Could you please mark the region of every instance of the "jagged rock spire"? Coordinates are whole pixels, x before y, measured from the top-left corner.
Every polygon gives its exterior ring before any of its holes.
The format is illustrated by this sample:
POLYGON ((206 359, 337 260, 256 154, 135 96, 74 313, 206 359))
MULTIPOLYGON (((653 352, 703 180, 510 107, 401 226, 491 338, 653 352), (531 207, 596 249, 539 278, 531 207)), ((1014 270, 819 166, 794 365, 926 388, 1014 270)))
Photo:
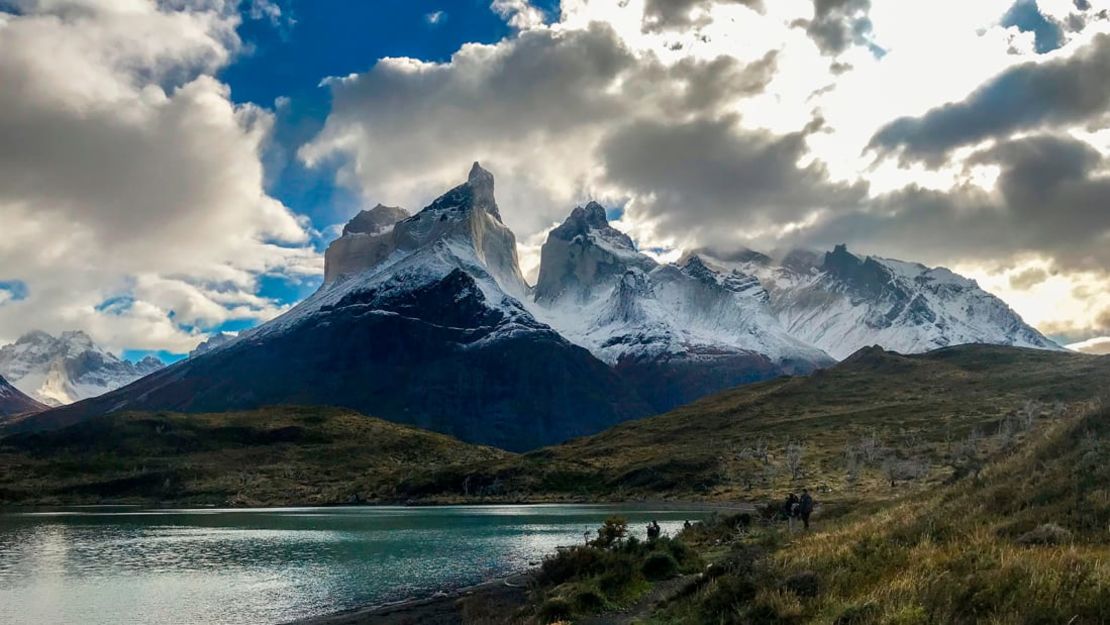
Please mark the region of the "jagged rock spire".
POLYGON ((500 222, 501 216, 495 198, 495 183, 493 174, 481 167, 480 163, 475 160, 470 171, 467 184, 471 191, 471 202, 473 207, 485 210, 496 217, 500 222))

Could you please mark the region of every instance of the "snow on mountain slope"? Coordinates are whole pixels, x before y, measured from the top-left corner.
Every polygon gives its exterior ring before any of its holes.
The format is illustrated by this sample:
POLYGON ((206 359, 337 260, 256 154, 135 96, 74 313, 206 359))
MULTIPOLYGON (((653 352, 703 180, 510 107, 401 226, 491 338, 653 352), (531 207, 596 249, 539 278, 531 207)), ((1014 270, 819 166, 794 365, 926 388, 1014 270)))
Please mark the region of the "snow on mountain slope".
POLYGON ((531 310, 540 319, 634 380, 639 391, 661 411, 728 386, 789 373, 806 372, 832 362, 827 354, 789 335, 771 312, 766 292, 754 277, 737 272, 717 272, 694 256, 677 265, 659 263, 637 251, 631 239, 608 224, 603 207, 595 203, 576 208, 564 223, 552 231, 541 252, 541 269, 531 310))
POLYGON ((15 387, 10 384, 0 375, 0 419, 10 416, 42 411, 48 407, 43 404, 36 401, 20 391, 15 387))
POLYGON ((791 252, 778 264, 768 257, 752 252, 729 256, 703 252, 710 262, 720 267, 745 272, 758 277, 768 292, 773 313, 792 335, 818 347, 840 360, 870 344, 903 353, 917 353, 957 344, 984 343, 1051 349, 1063 349, 1029 326, 1000 299, 981 289, 977 283, 943 268, 929 268, 921 264, 876 257, 858 257, 841 245, 822 256, 804 251, 791 252))
POLYGON ((0 348, 0 374, 9 380, 11 384, 36 400, 50 406, 59 406, 102 394, 130 383, 165 366, 159 359, 148 357, 137 363, 122 360, 99 347, 84 332, 72 331, 54 337, 44 332, 30 332, 11 344, 0 348))
POLYGON ((542 250, 540 275, 535 291, 535 313, 576 343, 588 348, 604 361, 615 364, 624 357, 663 354, 682 354, 701 348, 759 353, 778 363, 790 362, 827 363, 830 359, 816 349, 790 336, 780 325, 768 306, 769 297, 756 278, 736 271, 722 272, 712 269, 694 255, 677 264, 660 264, 636 250, 630 238, 608 225, 603 207, 593 203, 575 209, 565 223, 552 231, 542 250))
MULTIPOLYGON (((351 232, 345 227, 345 234, 330 246, 326 256, 325 283, 322 288, 281 317, 245 334, 251 340, 282 332, 303 322, 305 317, 335 306, 354 293, 372 291, 379 295, 394 291, 418 288, 444 278, 457 269, 464 271, 482 291, 486 303, 504 313, 510 321, 504 330, 508 331, 518 321, 524 319, 524 325, 536 325, 517 299, 529 292, 518 264, 515 235, 502 223, 495 199, 492 175, 475 163, 466 183, 449 191, 417 214, 389 226, 380 226, 372 232, 351 232), (342 254, 334 253, 338 244, 352 236, 359 237, 342 246, 342 254), (333 263, 341 263, 342 269, 333 267, 333 263)), ((358 215, 352 223, 383 212, 400 210, 379 206, 358 215)))

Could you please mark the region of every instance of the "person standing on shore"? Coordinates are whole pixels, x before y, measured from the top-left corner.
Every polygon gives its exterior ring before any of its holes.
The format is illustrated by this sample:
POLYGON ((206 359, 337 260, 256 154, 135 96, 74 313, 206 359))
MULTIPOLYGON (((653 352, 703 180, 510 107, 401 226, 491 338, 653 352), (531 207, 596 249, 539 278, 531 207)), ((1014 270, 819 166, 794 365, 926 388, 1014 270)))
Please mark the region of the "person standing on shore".
POLYGON ((799 499, 795 493, 790 492, 783 505, 782 514, 787 521, 789 530, 793 532, 794 520, 797 515, 797 510, 799 503, 799 499))
POLYGON ((803 489, 801 497, 798 504, 798 515, 802 520, 804 525, 804 529, 808 530, 810 526, 810 517, 814 509, 815 501, 809 493, 807 489, 803 489))

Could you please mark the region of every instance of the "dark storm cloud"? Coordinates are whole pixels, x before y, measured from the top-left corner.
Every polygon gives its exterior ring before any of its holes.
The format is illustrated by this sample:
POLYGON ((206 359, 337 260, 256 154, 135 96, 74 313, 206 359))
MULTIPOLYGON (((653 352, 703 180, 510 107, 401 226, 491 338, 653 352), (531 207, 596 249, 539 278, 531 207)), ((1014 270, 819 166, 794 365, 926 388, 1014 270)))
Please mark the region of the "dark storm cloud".
POLYGON ((996 165, 1002 170, 992 193, 971 185, 957 186, 944 192, 912 186, 878 198, 859 210, 830 216, 805 235, 806 243, 825 245, 847 241, 926 261, 942 261, 953 258, 993 261, 1024 253, 1037 253, 1052 258, 1057 267, 1067 270, 1088 270, 1105 273, 1110 263, 1110 248, 1105 244, 1110 234, 1110 178, 1106 174, 1107 160, 1088 144, 1069 137, 1042 135, 1007 141, 970 157, 971 164, 996 165))
POLYGON ((452 176, 459 165, 480 158, 497 176, 504 203, 522 208, 505 214, 511 225, 525 236, 564 218, 569 206, 583 195, 608 191, 611 185, 601 175, 593 153, 604 138, 647 119, 662 125, 682 124, 695 117, 714 118, 741 99, 762 92, 774 75, 778 53, 774 51, 749 64, 727 55, 711 59, 686 58, 667 64, 652 56, 637 59, 610 27, 596 22, 585 30, 532 29, 492 46, 472 46, 459 51, 448 64, 415 63, 402 59, 384 61, 364 74, 331 81, 335 101, 324 131, 301 154, 310 161, 340 155, 352 164, 341 171, 345 183, 373 190, 372 199, 408 205, 427 200, 413 183, 421 174, 428 176, 428 188, 440 188, 439 171, 452 176))
POLYGON ((799 168, 798 162, 807 152, 805 137, 812 129, 784 135, 741 129, 733 117, 717 119, 704 119, 678 124, 643 121, 628 126, 609 137, 599 149, 608 180, 642 198, 653 198, 638 208, 661 224, 663 231, 695 236, 703 244, 735 242, 737 230, 781 225, 804 217, 816 209, 856 206, 866 194, 866 184, 848 186, 830 182, 823 166, 815 163, 799 168))
POLYGON ((942 164, 951 150, 991 139, 1005 138, 1016 132, 1077 123, 1096 123, 1107 118, 1110 100, 1110 35, 1100 34, 1083 49, 1071 57, 1042 63, 1030 62, 1009 69, 980 87, 964 100, 933 109, 921 117, 902 117, 884 126, 872 138, 869 147, 885 152, 899 152, 906 161, 923 161, 934 166, 942 164))
POLYGON ((834 55, 842 52, 854 43, 864 43, 873 26, 866 14, 870 7, 870 0, 814 0, 814 17, 810 20, 799 20, 795 25, 805 28, 807 33, 825 54, 834 55))
POLYGON ((696 9, 706 9, 716 4, 741 4, 761 12, 763 8, 763 0, 646 0, 643 27, 645 31, 674 30, 680 30, 705 25, 705 21, 700 21, 691 17, 691 13, 696 9))
POLYGON ((666 114, 680 119, 688 115, 708 112, 713 113, 739 98, 761 94, 774 77, 777 66, 778 51, 772 51, 753 63, 744 63, 731 56, 721 56, 708 60, 685 58, 671 65, 656 63, 645 63, 631 73, 624 86, 624 97, 633 97, 643 101, 656 101, 666 114))
POLYGON ((1012 288, 1020 290, 1027 290, 1044 282, 1049 276, 1048 272, 1043 269, 1037 267, 1033 267, 1019 273, 1010 277, 1009 282, 1012 288))

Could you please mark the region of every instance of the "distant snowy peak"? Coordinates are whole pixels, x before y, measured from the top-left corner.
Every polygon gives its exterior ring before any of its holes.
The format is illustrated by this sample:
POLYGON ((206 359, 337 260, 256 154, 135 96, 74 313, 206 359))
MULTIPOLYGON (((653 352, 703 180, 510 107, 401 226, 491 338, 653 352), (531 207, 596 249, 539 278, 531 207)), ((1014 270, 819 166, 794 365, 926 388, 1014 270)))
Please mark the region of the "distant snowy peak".
POLYGON ((96 396, 125 385, 165 366, 160 360, 149 356, 136 363, 122 360, 96 345, 88 335, 79 331, 63 332, 58 338, 38 330, 25 335, 14 343, 0 348, 0 374, 22 392, 47 405, 57 406, 96 396))
POLYGON ((584 207, 576 207, 562 224, 551 231, 549 236, 566 241, 570 241, 579 236, 595 237, 599 243, 603 242, 616 249, 635 251, 635 245, 629 236, 611 226, 608 221, 605 209, 596 202, 590 202, 584 207))
POLYGON ((217 332, 201 343, 187 355, 190 359, 216 350, 228 344, 237 338, 236 334, 228 332, 217 332))
POLYGON ((754 276, 735 270, 729 270, 710 266, 700 255, 686 255, 678 263, 684 274, 705 284, 717 286, 726 290, 758 300, 764 303, 769 302, 769 296, 759 280, 754 276))
POLYGON ((1061 348, 1028 325, 1003 301, 980 288, 977 283, 945 268, 931 268, 921 264, 871 256, 858 257, 841 244, 823 255, 803 250, 792 251, 779 262, 769 262, 761 258, 717 259, 722 265, 750 273, 760 279, 770 296, 772 310, 790 333, 841 360, 864 346, 875 345, 902 353, 915 353, 964 343, 988 343, 1050 349, 1061 348))

